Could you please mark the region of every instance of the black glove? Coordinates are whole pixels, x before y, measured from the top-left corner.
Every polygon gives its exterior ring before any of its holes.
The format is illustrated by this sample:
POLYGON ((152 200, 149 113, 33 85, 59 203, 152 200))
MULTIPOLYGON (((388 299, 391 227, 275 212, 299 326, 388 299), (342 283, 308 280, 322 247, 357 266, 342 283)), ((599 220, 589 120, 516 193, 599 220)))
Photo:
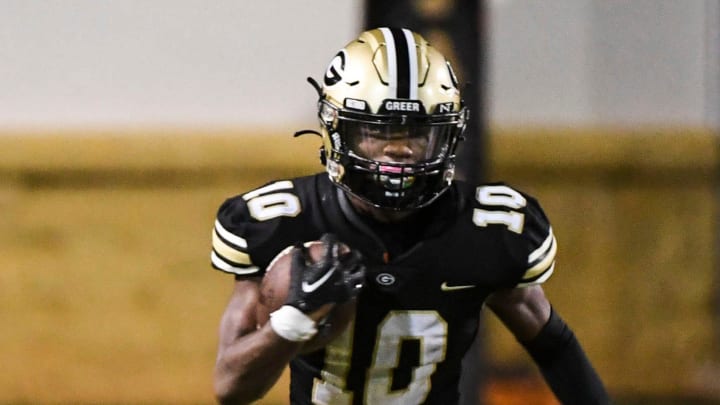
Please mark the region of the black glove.
POLYGON ((285 304, 295 307, 307 314, 313 312, 324 304, 345 302, 357 296, 364 284, 365 268, 360 252, 352 249, 348 252, 340 253, 342 244, 334 234, 324 234, 320 239, 324 248, 323 258, 314 264, 306 247, 301 244, 295 246, 292 251, 291 278, 288 296, 285 304))

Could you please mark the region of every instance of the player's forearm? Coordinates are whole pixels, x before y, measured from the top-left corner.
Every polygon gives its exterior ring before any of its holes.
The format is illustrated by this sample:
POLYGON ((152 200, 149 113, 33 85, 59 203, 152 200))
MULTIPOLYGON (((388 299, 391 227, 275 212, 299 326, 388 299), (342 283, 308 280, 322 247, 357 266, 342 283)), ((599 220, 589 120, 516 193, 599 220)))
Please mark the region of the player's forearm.
POLYGON ((243 404, 258 400, 274 385, 291 359, 296 355, 301 346, 301 343, 287 341, 276 334, 268 324, 255 332, 241 337, 221 350, 216 363, 214 379, 215 392, 218 402, 222 404, 243 404))
POLYGON ((526 349, 540 369, 546 381, 559 400, 565 405, 606 405, 612 403, 601 380, 582 349, 574 334, 559 316, 553 311, 547 323, 538 336, 529 341, 522 342, 526 349))

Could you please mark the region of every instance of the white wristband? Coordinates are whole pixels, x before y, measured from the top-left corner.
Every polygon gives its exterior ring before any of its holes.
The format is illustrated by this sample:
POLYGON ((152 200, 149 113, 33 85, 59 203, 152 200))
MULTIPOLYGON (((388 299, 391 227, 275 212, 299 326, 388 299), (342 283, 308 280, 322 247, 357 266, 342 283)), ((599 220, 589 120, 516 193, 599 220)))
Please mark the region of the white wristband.
POLYGON ((307 341, 313 337, 317 332, 316 323, 305 314, 295 307, 288 305, 285 305, 270 314, 270 324, 275 333, 287 340, 295 342, 307 341))

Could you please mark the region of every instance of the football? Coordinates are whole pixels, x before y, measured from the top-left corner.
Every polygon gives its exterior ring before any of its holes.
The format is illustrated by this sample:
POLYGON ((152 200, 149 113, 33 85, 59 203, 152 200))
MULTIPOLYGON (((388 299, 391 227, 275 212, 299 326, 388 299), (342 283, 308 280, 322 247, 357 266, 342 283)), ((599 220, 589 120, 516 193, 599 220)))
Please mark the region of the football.
MULTIPOLYGON (((289 289, 291 273, 291 246, 277 255, 269 265, 261 282, 259 302, 256 313, 258 325, 262 326, 268 321, 271 313, 281 307, 286 300, 289 289)), ((311 339, 304 343, 301 352, 306 354, 320 349, 339 336, 348 326, 354 317, 356 308, 356 299, 347 302, 335 305, 324 320, 323 326, 318 328, 318 333, 311 339)), ((315 263, 322 258, 325 249, 319 240, 305 243, 311 258, 315 263)), ((343 244, 341 252, 349 251, 348 247, 343 244)))

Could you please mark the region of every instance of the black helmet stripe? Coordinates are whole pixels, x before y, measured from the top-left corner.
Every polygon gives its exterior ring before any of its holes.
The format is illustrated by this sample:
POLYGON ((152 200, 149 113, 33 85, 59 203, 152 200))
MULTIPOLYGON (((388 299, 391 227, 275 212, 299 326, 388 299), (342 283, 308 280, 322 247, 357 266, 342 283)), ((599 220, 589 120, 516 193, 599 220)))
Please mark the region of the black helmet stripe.
POLYGON ((387 48, 389 83, 390 87, 395 89, 395 96, 399 99, 417 99, 417 89, 418 83, 416 45, 412 32, 406 29, 388 28, 381 28, 387 48))

